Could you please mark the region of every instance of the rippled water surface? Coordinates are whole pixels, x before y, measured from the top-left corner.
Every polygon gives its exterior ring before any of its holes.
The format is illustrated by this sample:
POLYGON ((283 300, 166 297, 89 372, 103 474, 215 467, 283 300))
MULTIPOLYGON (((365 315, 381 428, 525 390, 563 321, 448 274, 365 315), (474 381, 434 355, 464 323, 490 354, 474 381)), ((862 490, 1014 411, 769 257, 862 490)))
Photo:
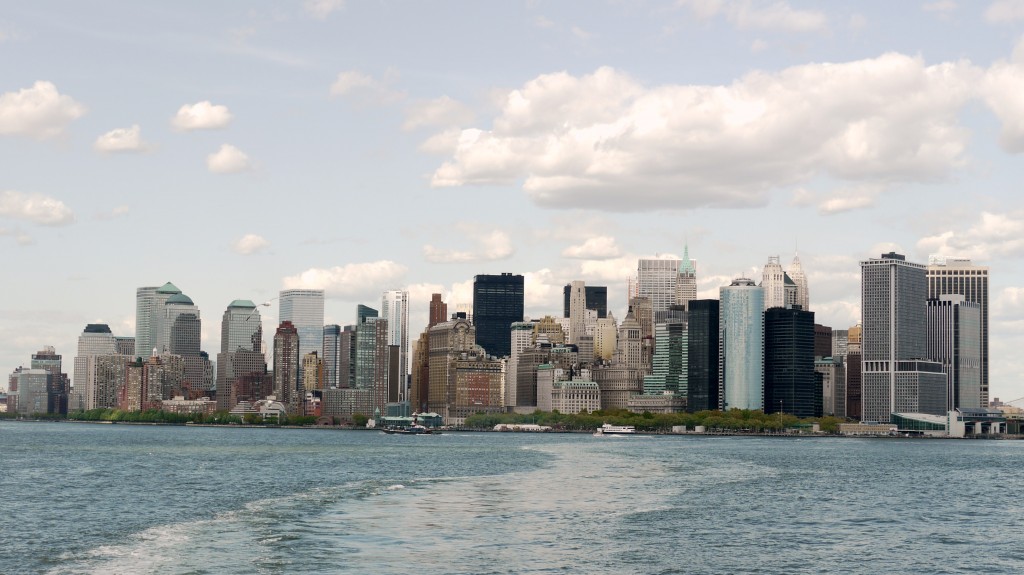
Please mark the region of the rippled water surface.
POLYGON ((1024 573, 1024 514, 1018 501, 1024 487, 1024 441, 986 441, 657 437, 597 438, 586 435, 462 433, 418 437, 331 430, 234 429, 0 422, 0 474, 4 504, 0 516, 0 573, 158 573, 162 574, 279 573, 902 573, 1024 573))

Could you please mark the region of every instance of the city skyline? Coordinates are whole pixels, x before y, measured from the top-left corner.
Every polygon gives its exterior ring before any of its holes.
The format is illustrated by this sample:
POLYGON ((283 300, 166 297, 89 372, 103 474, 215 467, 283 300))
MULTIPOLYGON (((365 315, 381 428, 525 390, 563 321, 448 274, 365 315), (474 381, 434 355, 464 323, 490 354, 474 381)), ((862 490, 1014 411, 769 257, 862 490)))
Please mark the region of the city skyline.
POLYGON ((265 345, 271 345, 282 289, 324 289, 324 324, 352 324, 356 303, 376 307, 383 290, 409 290, 409 337, 414 340, 426 324, 430 293, 442 293, 451 310, 470 302, 475 274, 523 274, 526 316, 561 315, 563 286, 574 280, 608 287, 608 308, 620 321, 626 316, 626 282, 638 259, 688 252, 698 263, 697 298, 712 298, 735 277, 760 278, 760 265, 775 255, 786 265, 799 252, 817 322, 844 330, 860 318, 858 262, 894 250, 923 265, 931 254, 968 258, 990 269, 990 397, 1024 397, 1023 362, 1012 350, 1024 343, 1024 276, 1020 266, 1024 202, 1016 197, 1024 112, 1012 95, 1024 79, 1021 2, 865 4, 819 8, 804 2, 709 3, 509 4, 420 3, 394 6, 333 2, 176 7, 61 3, 11 7, 0 21, 0 151, 7 160, 0 182, 0 254, 18 281, 8 282, 0 315, 0 364, 10 371, 47 344, 71 358, 84 325, 104 322, 120 337, 136 331, 136 289, 173 282, 203 310, 202 350, 217 355, 222 310, 237 298, 260 305, 265 345))

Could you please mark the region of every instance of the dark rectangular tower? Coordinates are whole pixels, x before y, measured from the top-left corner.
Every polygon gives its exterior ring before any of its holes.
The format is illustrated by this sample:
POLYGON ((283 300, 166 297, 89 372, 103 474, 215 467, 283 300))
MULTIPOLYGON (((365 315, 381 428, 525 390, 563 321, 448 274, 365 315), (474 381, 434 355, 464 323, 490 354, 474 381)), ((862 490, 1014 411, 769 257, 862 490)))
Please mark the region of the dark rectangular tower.
POLYGON ((687 398, 687 412, 694 412, 719 409, 719 331, 720 311, 719 300, 713 299, 691 300, 688 305, 689 315, 687 353, 687 375, 688 379, 687 398))
MULTIPOLYGON (((584 286, 586 305, 586 309, 597 311, 598 318, 607 318, 607 286, 584 286)), ((563 317, 570 318, 570 300, 571 284, 566 284, 563 289, 564 303, 564 313, 563 317)))
POLYGON ((473 298, 473 323, 476 328, 476 342, 490 355, 498 357, 510 356, 511 350, 511 323, 523 321, 524 311, 524 276, 503 273, 499 275, 478 275, 474 277, 473 298))
POLYGON ((771 308, 765 312, 764 413, 776 413, 780 411, 800 417, 815 417, 821 415, 821 393, 820 384, 814 368, 815 340, 814 313, 794 308, 771 308))

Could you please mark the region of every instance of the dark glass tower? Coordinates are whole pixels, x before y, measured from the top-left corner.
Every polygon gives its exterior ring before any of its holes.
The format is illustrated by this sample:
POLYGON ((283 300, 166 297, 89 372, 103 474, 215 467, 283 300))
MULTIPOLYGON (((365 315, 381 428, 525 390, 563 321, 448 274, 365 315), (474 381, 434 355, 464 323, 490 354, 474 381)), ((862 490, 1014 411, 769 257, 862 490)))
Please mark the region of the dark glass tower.
POLYGON ((474 277, 473 298, 473 323, 476 328, 476 342, 490 355, 498 357, 510 356, 511 350, 511 323, 522 321, 524 316, 524 276, 503 273, 499 275, 478 275, 474 277))
POLYGON ((719 331, 720 309, 719 300, 713 299, 691 300, 688 305, 689 315, 687 353, 687 376, 688 380, 687 397, 687 412, 694 412, 719 409, 719 344, 719 331))
MULTIPOLYGON (((607 286, 585 286, 586 309, 597 311, 598 318, 607 318, 607 286)), ((570 297, 571 285, 568 284, 564 286, 563 294, 564 296, 564 313, 563 317, 570 318, 570 297)))
POLYGON ((771 308, 765 312, 764 413, 776 413, 780 411, 800 417, 815 417, 821 415, 822 391, 814 370, 815 335, 814 312, 791 308, 771 308))

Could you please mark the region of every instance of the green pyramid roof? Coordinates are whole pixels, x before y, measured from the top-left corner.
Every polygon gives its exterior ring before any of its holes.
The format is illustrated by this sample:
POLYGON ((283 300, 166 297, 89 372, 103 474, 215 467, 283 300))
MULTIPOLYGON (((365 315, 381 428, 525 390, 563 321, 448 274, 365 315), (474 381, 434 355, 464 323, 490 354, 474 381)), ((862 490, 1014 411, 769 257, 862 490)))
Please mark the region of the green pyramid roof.
POLYGON ((167 294, 178 294, 182 293, 180 289, 170 282, 168 282, 159 288, 158 288, 156 293, 167 294))

